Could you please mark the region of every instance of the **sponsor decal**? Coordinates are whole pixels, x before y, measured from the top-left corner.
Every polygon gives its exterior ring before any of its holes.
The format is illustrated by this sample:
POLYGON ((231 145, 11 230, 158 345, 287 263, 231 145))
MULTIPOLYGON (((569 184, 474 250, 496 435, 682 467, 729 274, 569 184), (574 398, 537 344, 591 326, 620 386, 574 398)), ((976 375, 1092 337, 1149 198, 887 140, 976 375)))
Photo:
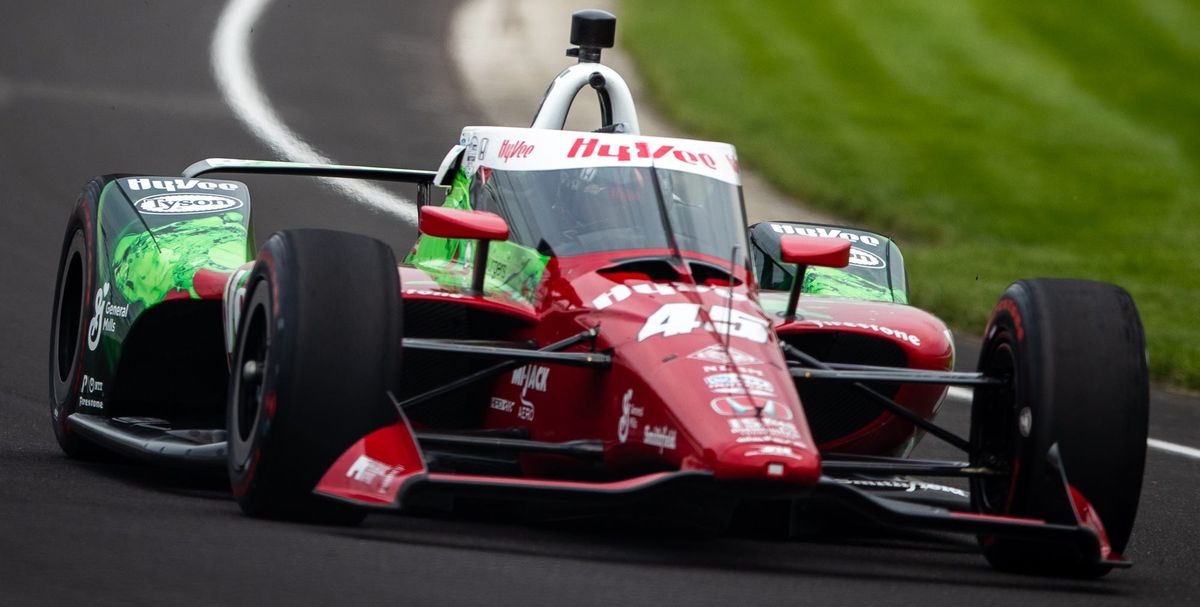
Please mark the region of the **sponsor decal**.
POLYGON ((244 205, 240 199, 217 194, 193 193, 181 193, 177 194, 162 194, 141 198, 133 204, 140 213, 169 215, 178 214, 189 214, 219 212, 240 208, 244 205))
POLYGON ((676 449, 677 431, 666 426, 646 426, 643 430, 643 443, 649 446, 658 447, 660 451, 676 449))
POLYGON ((80 390, 82 394, 103 393, 104 386, 103 382, 99 381, 94 377, 84 374, 82 378, 80 390))
POLYGON ((545 393, 547 386, 549 368, 539 365, 527 365, 514 371, 512 378, 512 385, 522 386, 522 395, 530 389, 545 393))
MULTIPOLYGON (((512 158, 522 159, 527 158, 534 152, 535 146, 524 141, 519 141, 511 142, 508 140, 504 140, 501 145, 498 152, 498 157, 506 163, 512 158)), ((483 150, 481 150, 480 159, 483 160, 483 150)))
POLYGON ((743 293, 736 291, 731 292, 727 287, 704 285, 693 285, 682 283, 631 282, 627 284, 617 284, 592 300, 592 305, 598 310, 602 310, 616 303, 622 302, 635 293, 650 296, 672 296, 682 293, 714 294, 723 300, 731 300, 737 302, 746 302, 750 299, 743 293))
POLYGON ((118 317, 122 319, 126 319, 128 315, 128 305, 120 306, 106 300, 105 305, 105 312, 106 320, 104 328, 105 331, 115 331, 115 322, 112 321, 112 318, 118 317))
POLYGON ((669 296, 684 293, 696 293, 701 294, 712 293, 722 299, 742 302, 751 300, 744 293, 732 292, 726 287, 714 287, 707 284, 688 284, 680 282, 631 282, 627 284, 617 284, 592 300, 592 306, 598 309, 602 309, 630 298, 631 294, 669 296))
POLYGON ((711 399, 710 406, 714 412, 727 417, 760 417, 790 421, 794 419, 794 415, 791 409, 785 405, 774 400, 768 400, 762 405, 761 410, 753 404, 734 396, 724 396, 711 399))
POLYGON ((490 408, 507 413, 511 413, 515 407, 515 402, 511 400, 496 397, 492 397, 490 403, 490 408))
POLYGON ((403 289, 403 295, 426 296, 454 299, 462 299, 468 297, 464 294, 433 290, 425 289, 403 289))
POLYGON ((731 364, 735 364, 739 366, 761 364, 762 361, 753 356, 735 348, 725 348, 719 345, 710 345, 689 355, 686 358, 726 365, 731 364))
POLYGON ((934 491, 948 493, 963 498, 969 498, 969 493, 964 490, 947 486, 919 481, 892 479, 850 479, 836 478, 835 481, 841 484, 871 488, 899 490, 909 493, 920 491, 934 491))
POLYGON ((757 407, 731 396, 713 398, 710 402, 710 407, 718 414, 724 416, 755 416, 757 411, 757 407))
POLYGON ((98 287, 94 296, 93 303, 94 314, 89 321, 88 328, 88 336, 87 343, 89 351, 94 351, 99 345, 101 334, 105 327, 105 306, 110 290, 110 283, 105 282, 102 286, 98 287))
POLYGON ((126 185, 131 191, 150 190, 162 190, 173 192, 181 190, 228 191, 234 191, 239 189, 239 184, 230 182, 221 182, 179 178, 171 179, 131 178, 126 180, 126 185))
POLYGON ((721 364, 717 365, 704 365, 702 368, 703 372, 710 373, 727 373, 740 371, 742 374, 746 374, 761 377, 765 375, 762 370, 749 367, 742 369, 738 369, 726 364, 721 364))
POLYGON ((633 389, 629 389, 624 395, 622 399, 622 412, 618 424, 618 438, 621 443, 625 443, 628 439, 630 431, 638 428, 639 420, 644 413, 644 408, 633 404, 632 400, 633 396, 633 389))
POLYGON ((730 433, 737 437, 736 442, 741 443, 773 442, 790 445, 800 448, 804 448, 798 429, 792 421, 765 417, 731 417, 728 421, 730 433))
POLYGON ((775 388, 771 382, 761 378, 750 376, 740 376, 735 373, 720 373, 704 377, 705 384, 712 393, 744 395, 748 394, 758 396, 775 396, 775 388))
POLYGON ((354 463, 347 470, 345 477, 366 485, 377 493, 384 494, 394 481, 396 476, 404 472, 405 468, 401 466, 391 466, 365 455, 360 455, 354 463))
POLYGON ((527 397, 529 390, 545 393, 547 387, 549 368, 539 365, 527 365, 514 371, 512 378, 512 384, 522 387, 519 399, 521 404, 517 411, 518 418, 527 421, 532 421, 535 414, 535 406, 527 397))
POLYGON ((881 269, 887 267, 882 258, 872 253, 856 247, 851 247, 849 261, 849 265, 873 269, 881 269))
POLYGON ((648 142, 637 142, 632 145, 600 143, 599 138, 576 138, 566 157, 571 158, 605 157, 627 162, 634 158, 645 159, 660 159, 670 155, 680 162, 690 165, 703 166, 713 170, 718 170, 716 160, 708 153, 697 154, 686 150, 680 149, 670 144, 663 144, 652 147, 648 142))
POLYGON ((99 409, 105 409, 102 401, 91 398, 81 396, 79 399, 79 407, 85 407, 99 409))
POLYGON ((896 330, 888 327, 874 324, 834 321, 828 320, 803 320, 799 323, 813 325, 819 328, 833 327, 834 328, 856 328, 868 330, 904 341, 916 346, 921 346, 921 341, 919 337, 900 330, 896 330))
POLYGON ((472 166, 476 163, 479 155, 479 148, 480 142, 478 136, 472 136, 466 151, 465 161, 467 165, 472 166))
POLYGON ((602 310, 618 302, 623 301, 631 296, 633 292, 627 285, 619 284, 593 299, 592 304, 595 309, 602 310))
POLYGON ((749 457, 757 456, 782 457, 799 460, 803 460, 803 456, 792 451, 792 447, 773 445, 765 445, 746 452, 745 455, 749 457))
POLYGON ((98 347, 101 333, 116 333, 116 318, 127 319, 129 305, 116 305, 109 300, 111 286, 108 281, 96 290, 93 302, 94 314, 89 321, 88 332, 88 347, 92 352, 98 347))
POLYGON ((878 246, 882 243, 877 237, 867 234, 858 233, 836 228, 813 226, 815 227, 774 223, 769 224, 774 232, 781 234, 791 234, 823 238, 841 238, 856 243, 860 243, 871 246, 878 246))
POLYGON ((707 312, 708 321, 701 319, 701 305, 689 303, 670 303, 663 305, 648 317, 638 334, 638 342, 643 341, 656 335, 667 337, 689 333, 699 328, 744 339, 758 343, 766 343, 769 338, 768 330, 769 322, 749 313, 719 305, 711 306, 707 312))
POLYGON ((103 401, 94 397, 97 396, 103 398, 104 383, 84 373, 81 380, 80 389, 79 406, 98 409, 104 409, 103 401))

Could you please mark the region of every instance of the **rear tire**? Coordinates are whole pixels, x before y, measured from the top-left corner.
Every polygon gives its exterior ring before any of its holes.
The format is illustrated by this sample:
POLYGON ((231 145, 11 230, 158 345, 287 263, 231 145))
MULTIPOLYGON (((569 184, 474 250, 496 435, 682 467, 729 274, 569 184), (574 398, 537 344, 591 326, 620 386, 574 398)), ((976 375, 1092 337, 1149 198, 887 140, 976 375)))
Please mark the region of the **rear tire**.
MULTIPOLYGON (((1012 470, 1011 476, 972 479, 972 504, 976 512, 1055 520, 1065 504, 1061 483, 1045 458, 1052 444, 1058 444, 1068 481, 1089 500, 1102 520, 1114 553, 1123 554, 1131 534, 1142 484, 1148 428, 1149 387, 1144 334, 1136 306, 1128 293, 1115 285, 1080 280, 1040 279, 1019 281, 1008 288, 993 311, 986 331, 978 369, 986 374, 1013 377, 1012 386, 976 389, 972 409, 972 463, 1012 470)), ((1095 555, 1082 554, 1071 548, 1039 542, 986 536, 979 538, 985 555, 994 567, 1007 571, 1074 577, 1098 577, 1112 569, 1095 563, 1095 555)))
POLYGON ((396 414, 385 393, 396 389, 399 372, 401 337, 401 299, 397 267, 390 247, 365 236, 322 230, 298 230, 275 233, 264 246, 246 284, 246 303, 240 323, 229 387, 227 425, 230 445, 228 467, 234 495, 243 511, 251 516, 341 524, 359 523, 366 512, 313 495, 312 490, 329 467, 353 443, 375 429, 396 421, 396 414))

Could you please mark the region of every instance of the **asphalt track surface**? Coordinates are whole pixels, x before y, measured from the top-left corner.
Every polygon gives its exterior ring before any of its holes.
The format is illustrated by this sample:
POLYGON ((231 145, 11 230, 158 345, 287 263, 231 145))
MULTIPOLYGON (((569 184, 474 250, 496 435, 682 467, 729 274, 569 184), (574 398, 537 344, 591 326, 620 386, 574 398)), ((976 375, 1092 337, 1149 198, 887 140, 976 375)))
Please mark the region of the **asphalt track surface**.
MULTIPOLYGON (((209 66, 210 41, 221 5, 215 2, 80 2, 49 0, 6 5, 0 28, 0 322, 7 346, 0 355, 0 605, 417 604, 911 604, 928 601, 980 604, 1199 604, 1200 524, 1196 522, 1200 461, 1151 450, 1139 519, 1129 553, 1136 566, 1098 581, 1078 582, 1005 575, 990 571, 969 538, 860 537, 799 541, 769 541, 733 536, 709 537, 591 523, 515 523, 479 517, 373 516, 360 528, 331 528, 251 520, 241 515, 221 478, 197 478, 124 461, 79 463, 60 454, 47 420, 46 351, 54 272, 66 216, 79 187, 91 175, 109 172, 177 173, 194 160, 208 156, 266 158, 274 155, 235 119, 216 88, 209 66)), ((434 168, 463 125, 478 120, 478 109, 465 99, 443 40, 453 3, 360 1, 348 6, 312 0, 294 0, 272 4, 253 32, 253 55, 262 86, 282 119, 313 145, 340 162, 434 168)), ((259 239, 281 228, 318 226, 368 233, 406 251, 414 232, 404 222, 356 204, 316 181, 252 178, 259 239)), ((1182 444, 1200 447, 1200 413, 1189 400, 1156 393, 1151 435, 1182 444)), ((945 422, 965 433, 965 412, 950 407, 945 422)), ((931 445, 921 447, 927 456, 943 453, 931 445)))

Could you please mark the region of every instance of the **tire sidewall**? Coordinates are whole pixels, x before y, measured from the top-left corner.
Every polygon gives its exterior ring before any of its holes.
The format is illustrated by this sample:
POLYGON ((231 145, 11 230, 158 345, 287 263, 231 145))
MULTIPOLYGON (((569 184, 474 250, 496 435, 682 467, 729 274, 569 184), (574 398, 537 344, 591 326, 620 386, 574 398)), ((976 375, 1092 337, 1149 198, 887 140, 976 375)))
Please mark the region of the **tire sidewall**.
POLYGON ((77 410, 87 353, 88 320, 94 316, 94 301, 90 294, 94 292, 96 277, 94 257, 94 218, 96 213, 98 193, 102 188, 103 180, 94 180, 85 187, 67 223, 60 254, 53 299, 49 349, 48 382, 50 406, 50 420, 57 441, 64 452, 73 457, 82 457, 92 450, 92 445, 72 431, 67 420, 77 410), (58 366, 60 318, 68 269, 76 254, 81 260, 80 309, 71 365, 65 378, 60 379, 58 366))

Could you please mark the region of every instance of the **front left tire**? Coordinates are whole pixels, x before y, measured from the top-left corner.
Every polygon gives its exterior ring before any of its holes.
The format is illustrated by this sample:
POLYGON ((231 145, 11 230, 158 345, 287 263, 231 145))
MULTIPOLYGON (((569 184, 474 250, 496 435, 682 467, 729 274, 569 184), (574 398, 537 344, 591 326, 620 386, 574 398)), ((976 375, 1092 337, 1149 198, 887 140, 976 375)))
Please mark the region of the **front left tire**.
POLYGON ((240 321, 228 393, 227 425, 229 446, 228 470, 235 498, 244 512, 250 516, 338 524, 353 524, 365 517, 364 511, 316 496, 311 492, 329 467, 347 448, 373 430, 397 420, 387 392, 395 392, 399 376, 401 337, 401 298, 397 266, 391 248, 379 241, 359 235, 323 230, 279 231, 264 244, 247 284, 245 309, 240 321))

